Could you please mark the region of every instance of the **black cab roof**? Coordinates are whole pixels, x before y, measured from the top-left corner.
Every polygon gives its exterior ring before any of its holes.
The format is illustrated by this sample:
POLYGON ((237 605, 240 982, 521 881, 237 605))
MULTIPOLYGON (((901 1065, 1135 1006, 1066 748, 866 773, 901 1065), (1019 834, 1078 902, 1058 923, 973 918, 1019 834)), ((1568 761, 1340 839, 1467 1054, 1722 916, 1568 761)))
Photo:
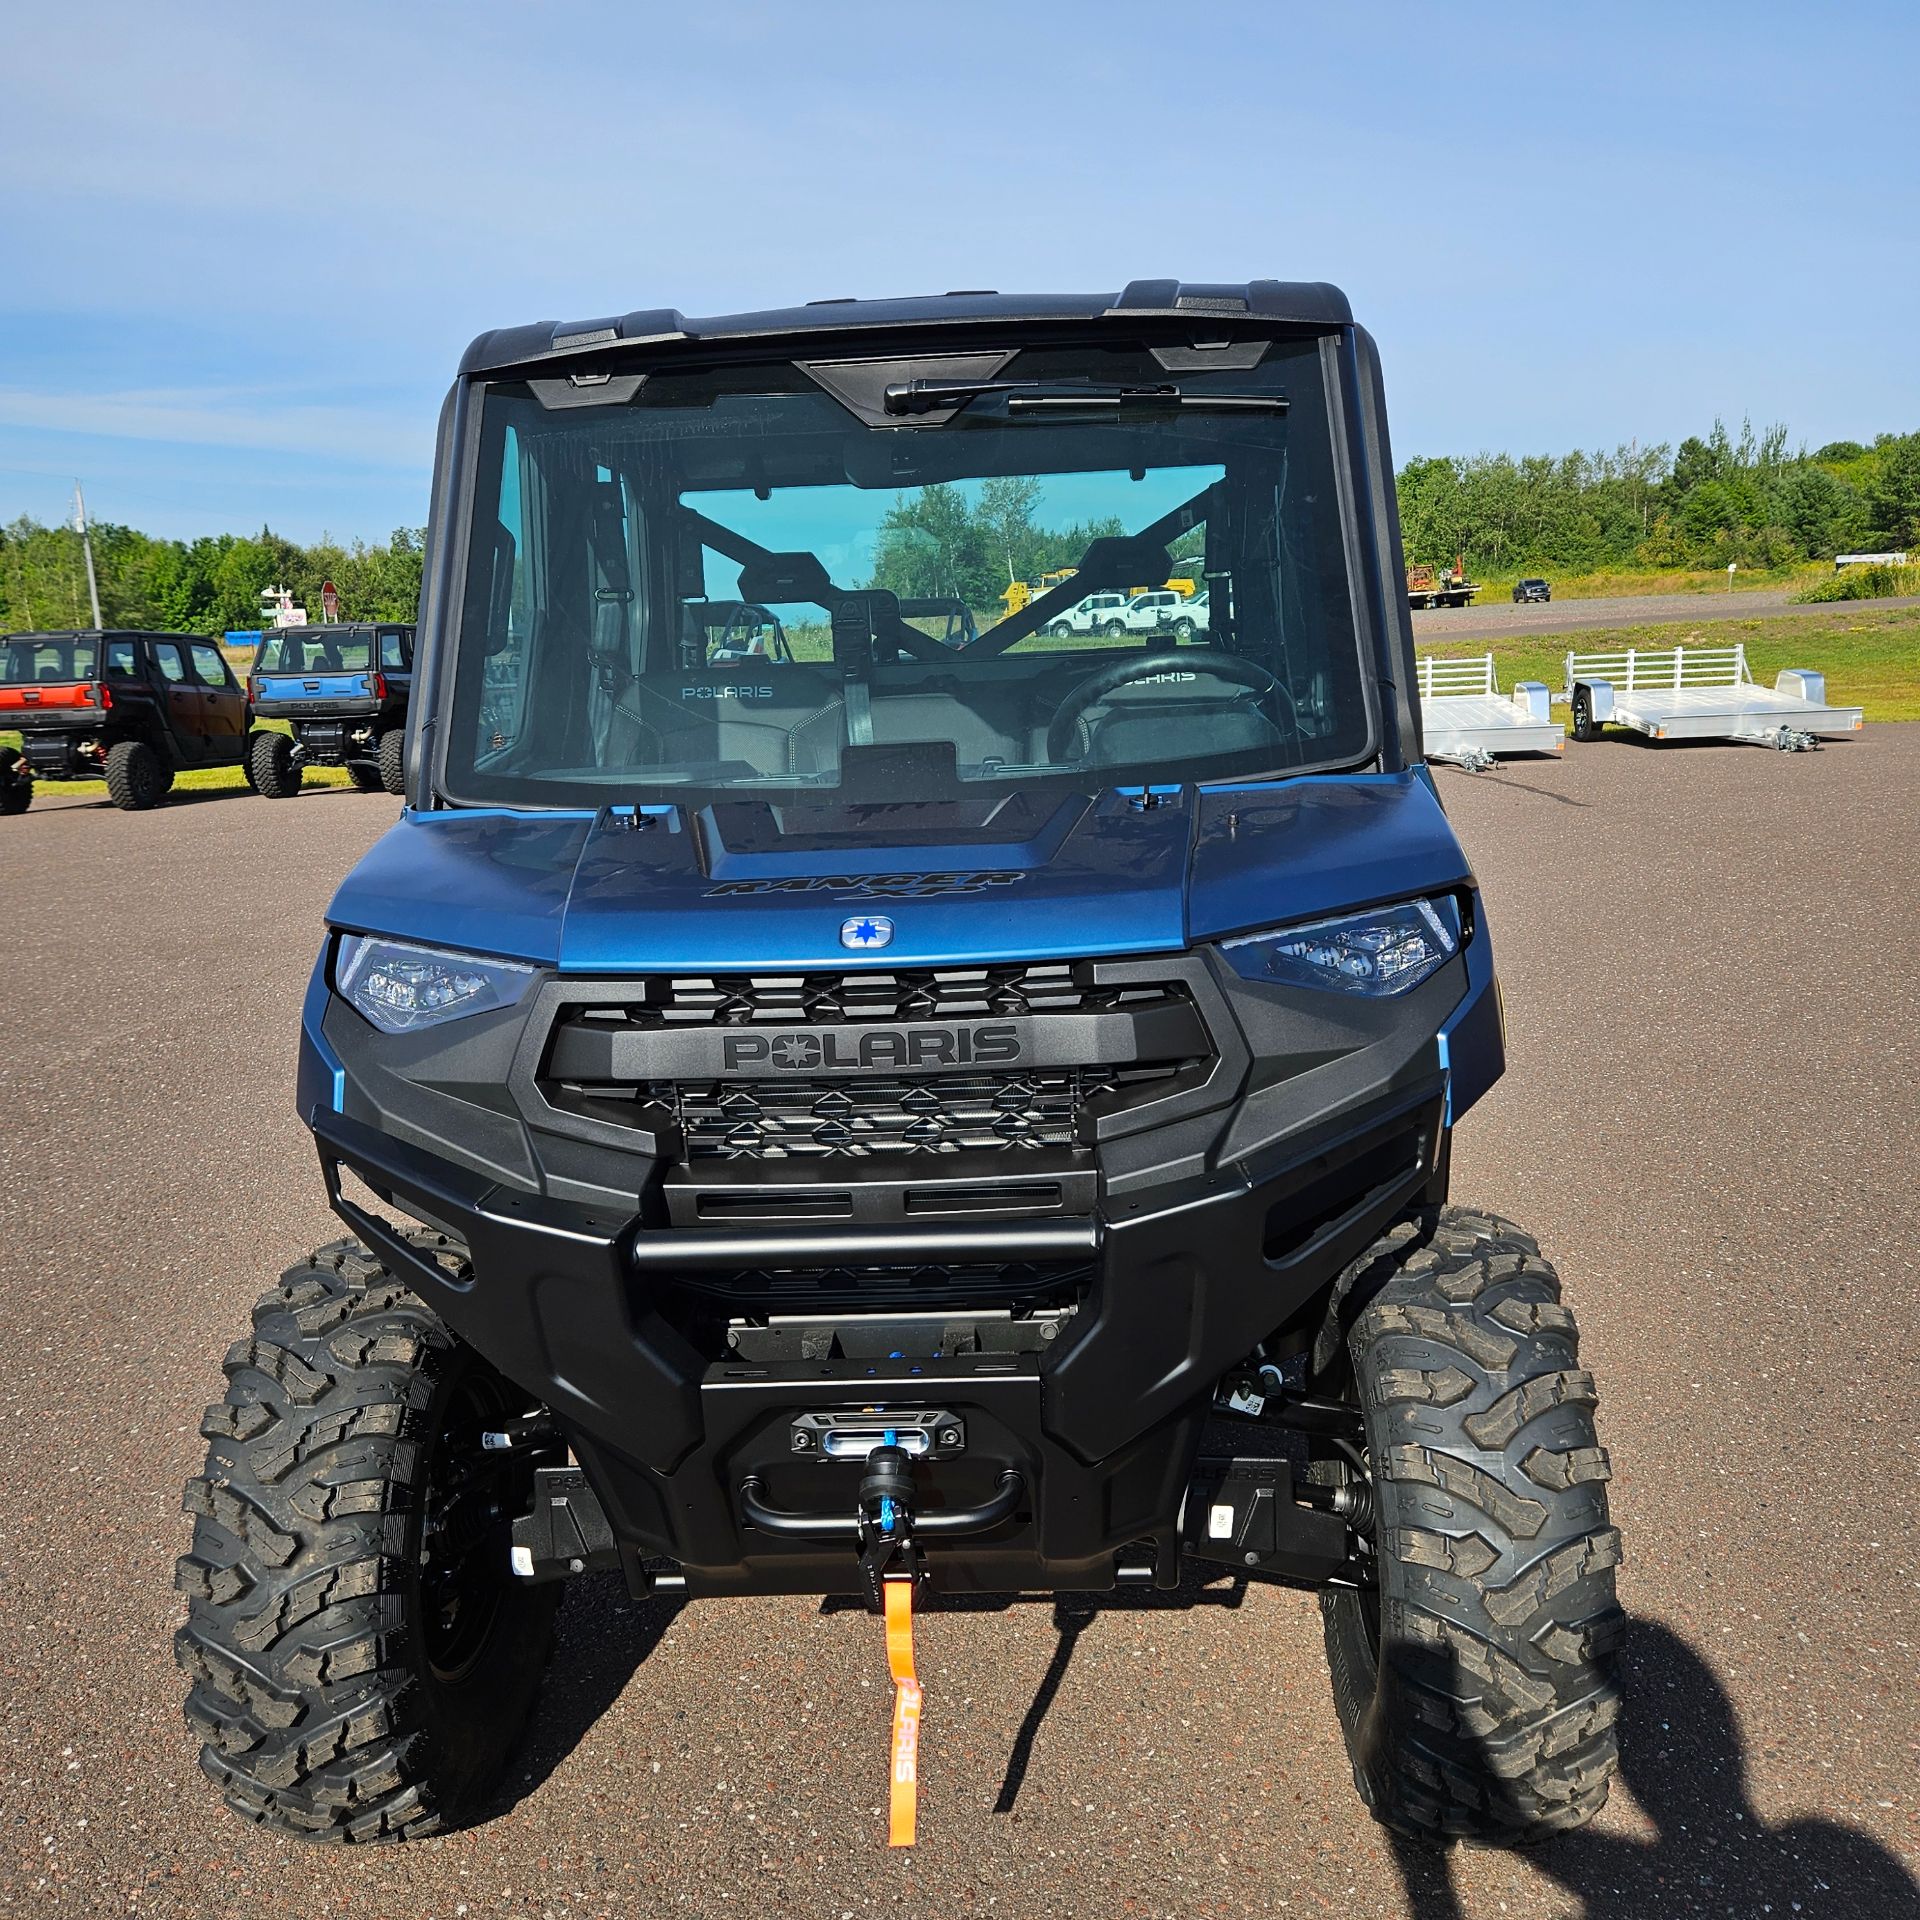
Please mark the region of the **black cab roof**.
POLYGON ((1175 279, 1132 280, 1117 294, 1005 294, 990 290, 957 290, 938 295, 875 299, 829 298, 785 308, 717 316, 689 317, 674 309, 644 309, 617 316, 570 322, 543 321, 485 332, 472 343, 461 361, 461 374, 489 373, 628 346, 662 346, 907 328, 968 327, 1001 321, 1062 323, 1149 318, 1231 322, 1251 321, 1319 328, 1351 325, 1351 308, 1342 290, 1325 282, 1184 283, 1175 279))

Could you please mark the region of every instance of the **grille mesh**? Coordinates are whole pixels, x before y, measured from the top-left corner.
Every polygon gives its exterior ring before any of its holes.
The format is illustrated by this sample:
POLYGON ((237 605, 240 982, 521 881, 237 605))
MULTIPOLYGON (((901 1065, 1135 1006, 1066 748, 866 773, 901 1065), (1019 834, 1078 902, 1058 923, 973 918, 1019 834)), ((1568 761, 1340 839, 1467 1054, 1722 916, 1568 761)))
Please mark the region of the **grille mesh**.
POLYGON ((1060 964, 915 971, 908 973, 816 973, 770 976, 671 976, 649 981, 635 1001, 612 1016, 646 1029, 708 1025, 835 1025, 865 1020, 904 1021, 1062 1013, 1092 1013, 1165 1004, 1178 996, 1162 985, 1088 986, 1075 981, 1071 965, 1060 964))
POLYGON ((771 1159, 842 1155, 904 1155, 1071 1147, 1077 1144, 1077 1120, 1084 1102, 1146 1078, 1162 1077, 1169 1068, 1098 1068, 1014 1074, 952 1074, 920 1079, 851 1078, 840 1080, 662 1083, 652 1089, 653 1097, 674 1105, 690 1158, 771 1159))

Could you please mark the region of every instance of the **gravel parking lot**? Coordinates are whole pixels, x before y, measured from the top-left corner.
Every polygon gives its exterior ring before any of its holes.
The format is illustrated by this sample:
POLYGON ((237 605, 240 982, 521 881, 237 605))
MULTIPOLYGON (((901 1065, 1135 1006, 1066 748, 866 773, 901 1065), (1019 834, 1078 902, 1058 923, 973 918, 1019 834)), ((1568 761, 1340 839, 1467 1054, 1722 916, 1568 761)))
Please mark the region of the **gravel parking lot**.
POLYGON ((1882 726, 1811 756, 1609 742, 1440 784, 1484 880, 1504 979, 1511 1072, 1459 1136, 1455 1191, 1528 1223, 1560 1265, 1600 1383, 1631 1625, 1624 1782, 1597 1828, 1529 1855, 1399 1856, 1350 1788, 1309 1595, 1221 1584, 1169 1599, 935 1607, 920 1634, 928 1701, 920 1848, 884 1848, 885 1667, 877 1622, 803 1600, 635 1605, 607 1579, 574 1592, 534 1741, 494 1818, 403 1851, 317 1852, 243 1828, 197 1773, 170 1654, 181 1483, 201 1457, 195 1426, 256 1292, 333 1227, 291 1099, 295 1014, 332 884, 393 817, 393 802, 334 789, 273 807, 242 792, 182 799, 148 816, 47 796, 0 832, 0 1911, 106 1914, 455 1914, 1138 1915, 1890 1915, 1920 1912, 1920 1341, 1920 1023, 1920 726, 1882 726))

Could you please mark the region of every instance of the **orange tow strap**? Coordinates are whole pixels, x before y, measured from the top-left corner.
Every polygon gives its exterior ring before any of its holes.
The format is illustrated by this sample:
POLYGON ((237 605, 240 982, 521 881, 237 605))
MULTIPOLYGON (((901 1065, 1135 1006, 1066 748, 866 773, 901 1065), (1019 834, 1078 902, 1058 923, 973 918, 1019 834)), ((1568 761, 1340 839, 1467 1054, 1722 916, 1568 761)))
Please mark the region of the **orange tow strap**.
POLYGON ((883 1580, 885 1626, 889 1669, 895 1688, 891 1749, 889 1846, 913 1846, 916 1836, 918 1751, 923 1694, 915 1670, 913 1640, 912 1577, 890 1575, 883 1580))

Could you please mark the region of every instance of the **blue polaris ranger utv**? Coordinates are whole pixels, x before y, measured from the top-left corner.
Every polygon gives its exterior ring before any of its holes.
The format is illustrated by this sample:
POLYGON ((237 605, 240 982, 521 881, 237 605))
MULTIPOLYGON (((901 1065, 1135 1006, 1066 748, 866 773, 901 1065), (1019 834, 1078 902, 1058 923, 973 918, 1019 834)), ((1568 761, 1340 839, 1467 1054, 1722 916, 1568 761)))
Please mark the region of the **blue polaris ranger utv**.
POLYGON ((406 727, 412 682, 415 630, 411 625, 334 624, 284 627, 267 632, 259 645, 248 687, 256 718, 288 721, 290 733, 260 728, 249 737, 249 782, 264 796, 277 799, 297 796, 308 764, 345 766, 353 785, 362 792, 404 793, 406 727))
MULTIPOLYGON (((536 1697, 566 1578, 616 1568, 636 1595, 858 1594, 886 1613, 896 1698, 892 1838, 910 1837, 918 1703, 909 1638, 916 1598, 1277 1580, 1320 1593, 1334 1705, 1366 1803, 1400 1832, 1516 1843, 1590 1818, 1615 1768, 1615 1562, 1594 1396, 1555 1271, 1521 1227, 1449 1201, 1450 1132, 1503 1070, 1503 1037, 1487 914, 1425 767, 1377 354, 1332 286, 1153 281, 1094 296, 958 294, 691 319, 671 310, 486 333, 468 351, 441 420, 405 812, 337 893, 303 1013, 297 1099, 346 1238, 297 1263, 260 1302, 208 1419, 180 1649, 206 1769, 246 1818, 338 1841, 410 1836, 483 1813, 536 1697), (1208 595, 1208 619, 1179 634, 1058 632, 1062 608, 1165 584, 1208 595), (958 649, 902 614, 924 600, 960 601, 978 631, 958 649), (780 652, 712 646, 740 605, 779 623, 780 652)), ((878 1653, 851 1612, 847 1658, 878 1653)))

